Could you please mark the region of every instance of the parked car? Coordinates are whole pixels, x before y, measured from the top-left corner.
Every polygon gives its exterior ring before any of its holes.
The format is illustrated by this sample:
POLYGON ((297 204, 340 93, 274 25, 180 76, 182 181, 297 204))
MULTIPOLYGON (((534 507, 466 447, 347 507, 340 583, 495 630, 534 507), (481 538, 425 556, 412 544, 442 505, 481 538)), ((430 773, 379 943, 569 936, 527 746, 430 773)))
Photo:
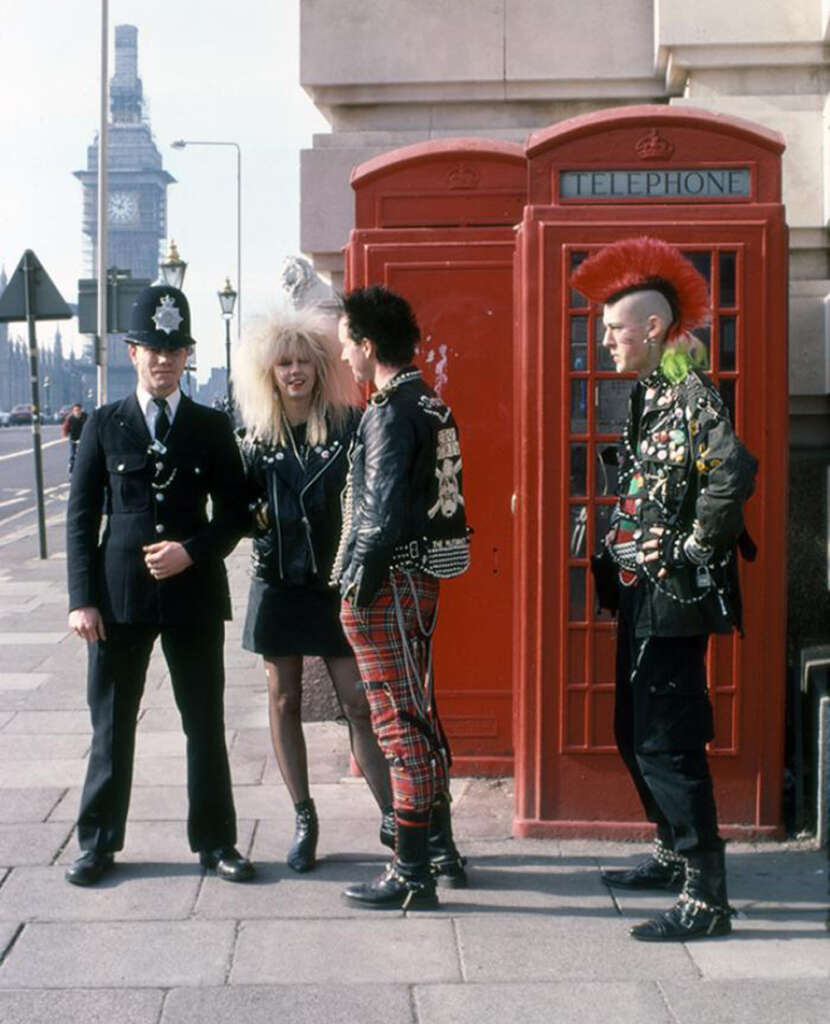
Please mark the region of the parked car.
POLYGON ((0 427, 4 427, 9 425, 10 416, 9 412, 4 410, 0 410, 0 427))
POLYGON ((32 423, 33 407, 31 403, 22 403, 14 406, 9 415, 9 425, 24 425, 32 423))

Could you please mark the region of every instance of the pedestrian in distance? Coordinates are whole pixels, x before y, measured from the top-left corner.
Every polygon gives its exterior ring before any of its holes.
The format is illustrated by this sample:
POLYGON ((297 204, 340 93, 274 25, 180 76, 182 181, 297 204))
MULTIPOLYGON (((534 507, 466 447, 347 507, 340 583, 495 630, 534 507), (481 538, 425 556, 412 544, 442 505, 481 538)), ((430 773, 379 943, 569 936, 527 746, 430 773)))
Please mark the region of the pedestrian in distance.
MULTIPOLYGON (((653 854, 632 870, 604 871, 603 880, 612 887, 682 890, 673 906, 653 920, 635 926, 630 933, 639 941, 680 941, 729 934, 732 912, 727 899, 725 862, 706 747, 714 734, 705 663, 709 635, 742 628, 736 549, 752 557, 754 548, 743 527, 743 506, 753 491, 757 462, 735 435, 723 398, 704 372, 705 347, 688 332, 708 318, 709 304, 705 280, 675 247, 649 237, 622 240, 599 250, 582 263, 571 276, 572 287, 603 306, 604 344, 619 373, 636 373, 618 466, 619 496, 605 544, 615 567, 605 605, 618 612, 615 717, 615 739, 649 821, 657 827, 653 854)), ((597 590, 606 592, 600 567, 597 590)))
POLYGON ((436 880, 455 887, 466 885, 465 866, 452 837, 449 784, 450 750, 436 707, 432 660, 432 638, 437 620, 439 580, 461 574, 469 567, 469 541, 462 485, 462 463, 457 427, 449 408, 424 381, 413 361, 420 328, 406 299, 381 287, 355 290, 344 297, 344 314, 337 325, 343 355, 357 382, 376 386, 353 443, 344 509, 343 532, 334 571, 342 592, 341 620, 358 662, 371 709, 372 725, 391 768, 396 826, 395 857, 384 873, 372 882, 350 886, 343 894, 346 901, 369 909, 426 908, 437 906, 436 880))
POLYGON ((314 868, 320 826, 310 790, 307 752, 301 718, 304 655, 323 657, 348 726, 351 750, 381 811, 380 841, 394 845, 394 823, 389 769, 370 726, 368 705, 355 659, 339 620, 339 594, 329 581, 341 528, 341 499, 347 473, 348 451, 360 417, 357 388, 341 362, 333 318, 313 309, 285 310, 269 317, 240 345, 235 362, 234 384, 245 430, 241 447, 246 474, 253 532, 250 590, 242 646, 263 656, 268 684, 269 723, 274 753, 295 810, 295 829, 286 864, 297 873, 314 868))
POLYGON ((69 414, 64 420, 62 426, 62 436, 68 439, 69 447, 68 474, 72 474, 83 427, 88 418, 80 403, 74 403, 69 414))
POLYGON ((137 377, 137 389, 125 398, 94 410, 83 432, 71 484, 67 521, 69 627, 88 643, 88 697, 94 733, 77 825, 81 855, 65 872, 69 883, 91 886, 112 869, 114 854, 123 848, 132 777, 136 724, 148 664, 155 639, 160 638, 187 741, 188 839, 202 866, 228 881, 243 882, 254 876, 253 866, 236 848, 236 820, 224 730, 224 621, 232 616, 224 561, 244 531, 246 516, 242 461, 227 417, 193 402, 178 389, 191 338, 189 306, 183 293, 173 287, 153 286, 142 290, 132 308, 126 343, 137 377), (102 514, 107 523, 99 540, 102 514))

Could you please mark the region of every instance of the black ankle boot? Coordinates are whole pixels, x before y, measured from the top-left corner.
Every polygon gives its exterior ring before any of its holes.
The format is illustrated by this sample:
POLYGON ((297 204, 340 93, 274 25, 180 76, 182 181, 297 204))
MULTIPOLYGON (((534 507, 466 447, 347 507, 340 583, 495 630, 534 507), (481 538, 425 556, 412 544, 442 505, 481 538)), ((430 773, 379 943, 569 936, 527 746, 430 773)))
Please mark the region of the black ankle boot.
POLYGON ((342 894, 345 901, 369 909, 385 910, 404 909, 435 909, 438 905, 434 878, 430 870, 427 849, 427 825, 412 825, 397 821, 397 851, 393 860, 383 873, 369 883, 356 884, 349 887, 342 894))
POLYGON ((446 793, 436 798, 431 809, 428 842, 428 848, 431 870, 438 884, 451 888, 463 888, 467 886, 467 877, 465 869, 466 859, 461 856, 454 842, 450 809, 451 797, 446 793))
POLYGON ((316 865, 316 849, 319 833, 319 824, 313 799, 308 799, 295 804, 295 830, 292 845, 287 854, 286 862, 291 869, 300 874, 309 871, 316 865))
POLYGON ((680 891, 685 877, 685 860, 666 846, 659 837, 655 839, 653 851, 650 855, 631 869, 618 869, 603 871, 601 875, 602 880, 607 886, 635 889, 660 889, 672 891, 680 891))
POLYGON ((394 809, 390 807, 383 811, 379 832, 379 839, 381 844, 393 850, 395 849, 396 835, 396 825, 394 809))
POLYGON ((725 875, 724 851, 722 846, 719 850, 690 853, 686 859, 686 879, 683 889, 675 905, 655 919, 631 928, 631 935, 640 941, 667 942, 728 935, 731 931, 731 918, 735 912, 728 904, 725 875))

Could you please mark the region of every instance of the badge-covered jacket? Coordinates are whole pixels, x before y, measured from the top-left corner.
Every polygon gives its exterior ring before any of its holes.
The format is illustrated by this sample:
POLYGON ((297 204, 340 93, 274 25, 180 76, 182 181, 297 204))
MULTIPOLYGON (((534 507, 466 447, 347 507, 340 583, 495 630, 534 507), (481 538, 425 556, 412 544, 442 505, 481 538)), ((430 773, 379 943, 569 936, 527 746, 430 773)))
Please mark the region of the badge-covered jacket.
POLYGON ((340 580, 341 594, 359 607, 367 607, 393 567, 418 569, 439 578, 459 575, 469 567, 469 541, 462 484, 462 462, 457 426, 450 410, 423 381, 420 371, 410 365, 400 370, 389 384, 372 396, 360 425, 350 455, 350 475, 344 501, 344 529, 332 577, 340 580))
POLYGON ((67 562, 70 609, 97 606, 105 622, 174 624, 231 618, 231 607, 223 560, 244 532, 246 517, 242 463, 227 416, 182 396, 168 435, 162 447, 153 443, 134 392, 123 400, 95 409, 84 428, 72 477, 67 517, 67 562), (144 562, 143 545, 165 540, 181 542, 195 563, 181 573, 159 582, 152 578, 144 562), (102 516, 107 519, 99 541, 102 516), (211 517, 206 508, 210 497, 211 517))
POLYGON ((251 566, 251 574, 271 584, 307 585, 327 588, 341 529, 341 501, 348 469, 347 455, 361 416, 360 410, 352 409, 341 431, 334 431, 329 427, 327 443, 314 447, 292 445, 284 446, 243 439, 241 448, 248 486, 249 505, 255 516, 251 566))
POLYGON ((729 414, 717 389, 706 376, 692 368, 678 384, 670 382, 659 367, 633 390, 619 466, 620 499, 614 514, 617 538, 610 548, 621 568, 621 583, 639 585, 641 596, 636 629, 639 636, 679 636, 728 632, 742 621, 735 548, 743 532, 743 505, 753 492, 757 462, 733 432, 729 414), (662 527, 658 560, 647 562, 641 544, 653 537, 648 528, 662 527))

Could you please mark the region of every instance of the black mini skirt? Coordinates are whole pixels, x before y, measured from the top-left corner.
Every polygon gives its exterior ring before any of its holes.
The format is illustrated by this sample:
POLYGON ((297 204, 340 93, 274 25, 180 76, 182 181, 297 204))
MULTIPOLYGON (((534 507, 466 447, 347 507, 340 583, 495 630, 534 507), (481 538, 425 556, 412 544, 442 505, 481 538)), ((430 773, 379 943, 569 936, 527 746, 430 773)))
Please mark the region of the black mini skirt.
POLYGON ((345 637, 339 620, 340 596, 336 589, 301 586, 279 586, 254 578, 251 583, 242 640, 243 648, 270 658, 294 655, 337 657, 352 655, 352 650, 345 637))

